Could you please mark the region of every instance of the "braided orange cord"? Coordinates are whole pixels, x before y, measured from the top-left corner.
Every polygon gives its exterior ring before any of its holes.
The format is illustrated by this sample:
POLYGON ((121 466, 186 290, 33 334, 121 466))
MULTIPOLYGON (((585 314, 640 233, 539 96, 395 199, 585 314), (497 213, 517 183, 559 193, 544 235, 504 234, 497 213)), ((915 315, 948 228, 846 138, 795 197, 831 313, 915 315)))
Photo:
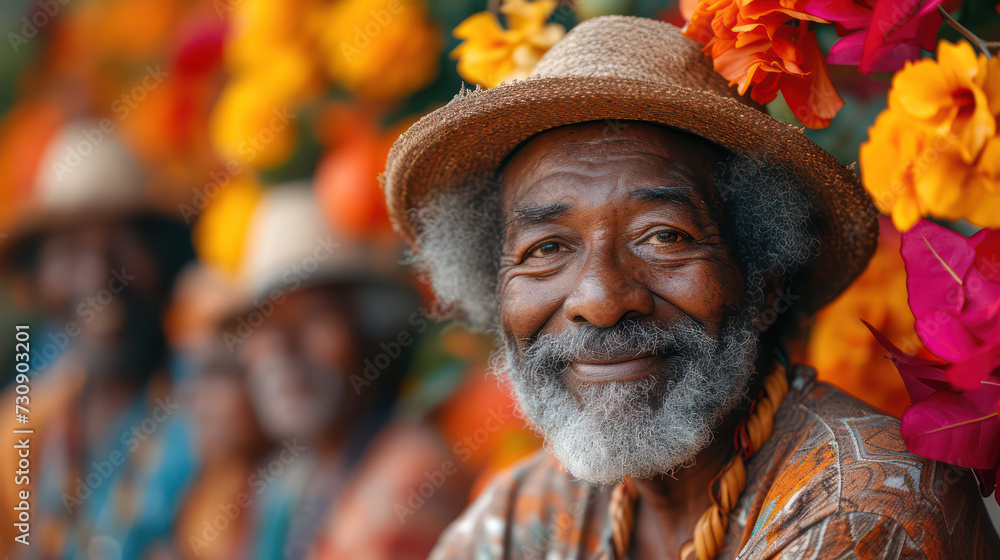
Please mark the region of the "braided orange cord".
POLYGON ((784 368, 777 368, 764 380, 764 394, 755 405, 749 418, 739 431, 738 438, 740 448, 717 478, 719 489, 712 497, 713 503, 695 525, 694 538, 681 547, 681 559, 710 560, 718 555, 725 543, 725 534, 728 523, 728 514, 735 506, 746 485, 746 477, 744 460, 765 443, 773 431, 774 417, 788 391, 788 386, 784 368))
MULTIPOLYGON (((713 481, 712 504, 698 520, 695 525, 693 538, 681 547, 680 555, 682 560, 710 560, 716 556, 724 545, 729 513, 735 506, 746 485, 746 473, 744 461, 765 443, 773 431, 774 416, 788 392, 788 385, 784 369, 780 366, 765 378, 763 394, 751 409, 750 417, 737 430, 737 453, 713 481), (717 481, 719 491, 713 492, 717 481)), ((612 544, 616 559, 622 559, 627 551, 633 526, 637 493, 630 479, 626 479, 621 486, 615 488, 609 505, 612 527, 612 544)))
POLYGON ((630 477, 626 477, 619 486, 614 487, 609 506, 611 517, 613 548, 616 555, 614 560, 620 560, 624 558, 628 548, 630 536, 634 522, 635 508, 637 496, 637 492, 630 477))

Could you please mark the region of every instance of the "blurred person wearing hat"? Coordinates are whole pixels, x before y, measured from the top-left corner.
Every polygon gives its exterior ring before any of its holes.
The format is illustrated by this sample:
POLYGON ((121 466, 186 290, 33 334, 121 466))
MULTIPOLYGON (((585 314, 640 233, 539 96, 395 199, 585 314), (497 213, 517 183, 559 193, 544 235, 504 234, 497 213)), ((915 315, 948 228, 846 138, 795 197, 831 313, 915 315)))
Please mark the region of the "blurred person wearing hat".
MULTIPOLYGON (((143 501, 159 499, 143 478, 163 456, 163 435, 177 406, 170 398, 165 368, 168 352, 160 321, 177 271, 193 254, 187 229, 153 200, 144 171, 106 120, 102 121, 78 120, 67 124, 50 143, 38 169, 34 188, 22 207, 1 255, 17 298, 44 318, 44 327, 31 330, 28 422, 7 427, 6 438, 17 428, 31 428, 30 441, 30 523, 29 547, 13 539, 24 531, 10 523, 2 524, 0 552, 14 558, 52 558, 84 554, 130 555, 157 531, 142 519, 143 501)), ((15 504, 23 488, 4 481, 4 503, 15 504)), ((11 444, 0 450, 5 465, 17 465, 17 451, 11 444)), ((4 402, 14 402, 14 387, 9 387, 4 402)))
MULTIPOLYGON (((188 266, 179 277, 165 321, 167 333, 175 359, 174 370, 178 373, 175 392, 182 408, 178 415, 184 422, 184 440, 193 456, 191 474, 180 489, 183 496, 171 524, 175 538, 156 543, 146 554, 150 559, 195 558, 222 560, 247 557, 254 540, 253 511, 242 512, 238 506, 242 497, 250 492, 250 478, 271 443, 263 434, 248 396, 244 371, 235 355, 226 348, 220 339, 219 321, 237 305, 238 295, 230 276, 198 261, 188 266), (202 535, 206 527, 213 528, 207 539, 202 535), (225 525, 223 531, 214 528, 225 525)), ((150 479, 155 482, 178 474, 170 471, 176 466, 167 462, 150 479)))
POLYGON ((246 371, 248 392, 264 433, 275 442, 274 451, 261 462, 251 482, 250 498, 257 513, 256 542, 249 557, 265 559, 425 558, 442 530, 462 510, 469 483, 437 433, 424 424, 394 417, 397 395, 426 322, 418 312, 421 301, 398 265, 398 242, 390 236, 375 238, 352 237, 325 222, 308 183, 293 183, 267 189, 250 219, 238 277, 241 302, 221 328, 221 341, 240 358, 246 371), (433 493, 410 506, 411 494, 426 481, 429 472, 434 481, 433 493), (454 469, 442 474, 442 465, 450 462, 454 469))
POLYGON ((718 76, 698 45, 669 23, 611 15, 582 22, 542 57, 531 77, 485 90, 466 91, 403 133, 390 154, 383 179, 390 215, 443 304, 452 304, 457 317, 500 336, 495 367, 545 441, 545 449, 500 476, 444 535, 431 558, 543 558, 995 558, 1000 549, 970 473, 908 453, 896 420, 817 380, 811 367, 789 363, 781 343, 797 336, 804 319, 835 297, 863 270, 876 245, 875 210, 854 174, 793 127, 780 123, 718 76))

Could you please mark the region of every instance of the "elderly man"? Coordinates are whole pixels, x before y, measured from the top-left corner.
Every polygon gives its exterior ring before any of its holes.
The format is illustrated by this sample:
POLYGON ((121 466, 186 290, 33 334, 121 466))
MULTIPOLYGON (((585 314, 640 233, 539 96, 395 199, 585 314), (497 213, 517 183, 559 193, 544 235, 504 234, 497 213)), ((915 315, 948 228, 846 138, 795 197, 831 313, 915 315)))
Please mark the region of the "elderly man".
POLYGON ((432 558, 945 558, 992 558, 1000 549, 968 473, 906 452, 897 421, 816 380, 811 368, 788 364, 780 344, 806 316, 835 297, 862 271, 874 247, 877 228, 872 207, 853 174, 793 128, 779 123, 726 85, 697 47, 671 25, 637 18, 607 17, 583 22, 542 58, 532 78, 462 95, 409 129, 389 156, 384 182, 391 215, 441 299, 472 325, 495 330, 502 341, 498 367, 535 427, 546 437, 546 449, 499 478, 442 537, 432 558))

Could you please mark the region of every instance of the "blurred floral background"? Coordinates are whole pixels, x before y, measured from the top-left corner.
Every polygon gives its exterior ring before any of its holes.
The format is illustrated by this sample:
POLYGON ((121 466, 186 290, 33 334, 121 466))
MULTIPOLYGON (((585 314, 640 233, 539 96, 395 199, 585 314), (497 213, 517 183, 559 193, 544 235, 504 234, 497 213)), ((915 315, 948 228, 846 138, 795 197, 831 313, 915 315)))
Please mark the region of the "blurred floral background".
MULTIPOLYGON (((491 340, 435 321, 430 290, 395 264, 403 254, 389 225, 378 178, 391 144, 405 128, 467 87, 487 87, 529 75, 538 59, 576 23, 601 14, 631 14, 685 25, 725 78, 839 158, 859 172, 883 217, 877 255, 859 281, 817 316, 791 353, 819 369, 820 377, 898 417, 910 408, 910 449, 978 471, 985 495, 995 484, 1000 457, 975 455, 924 437, 944 420, 928 420, 914 404, 931 396, 912 380, 985 408, 969 447, 985 441, 1000 454, 1000 396, 992 394, 1000 344, 994 291, 969 295, 951 312, 964 346, 952 355, 931 343, 927 317, 955 301, 917 310, 908 298, 935 261, 968 276, 997 254, 996 236, 982 232, 969 247, 929 232, 933 222, 966 236, 1000 225, 1000 148, 995 121, 1000 111, 1000 68, 937 14, 939 4, 976 37, 1000 39, 1000 15, 994 2, 778 1, 676 3, 668 0, 144 0, 14 0, 0 4, 0 252, 3 262, 0 357, 11 410, 20 384, 30 386, 27 427, 34 427, 29 548, 16 543, 18 515, 0 525, 0 553, 15 558, 423 558, 440 530, 482 489, 483 481, 541 445, 487 370, 491 340), (956 250, 938 258, 901 251, 911 230, 956 250), (15 343, 15 324, 31 333, 31 371, 22 379, 15 343), (339 351, 309 340, 338 336, 348 341, 339 351), (322 415, 329 402, 341 403, 345 414, 322 415), (906 372, 908 364, 945 373, 906 372)), ((19 501, 17 484, 4 489, 3 516, 19 501)), ((18 463, 4 442, 3 472, 18 463)), ((965 406, 937 397, 925 407, 965 406)))

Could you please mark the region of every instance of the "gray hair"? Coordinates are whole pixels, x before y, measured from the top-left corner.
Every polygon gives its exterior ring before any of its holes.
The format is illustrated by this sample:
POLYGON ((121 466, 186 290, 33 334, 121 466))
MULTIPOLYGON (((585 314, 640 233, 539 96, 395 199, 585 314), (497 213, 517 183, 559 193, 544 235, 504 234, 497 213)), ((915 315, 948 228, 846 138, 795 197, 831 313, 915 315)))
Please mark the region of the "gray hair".
MULTIPOLYGON (((497 276, 500 264, 501 239, 503 224, 498 180, 492 178, 473 181, 462 188, 439 193, 423 207, 413 211, 420 247, 409 259, 429 281, 442 307, 438 316, 461 320, 478 330, 494 330, 498 324, 497 276)), ((715 167, 716 193, 729 217, 721 226, 728 239, 736 245, 748 289, 747 300, 762 301, 763 275, 769 273, 782 277, 788 286, 797 274, 819 251, 819 241, 810 224, 815 203, 802 191, 798 180, 785 169, 775 166, 752 154, 732 155, 715 167)))
POLYGON ((493 355, 492 368, 509 385, 535 430, 545 437, 545 445, 573 476, 598 484, 608 484, 627 476, 645 478, 671 473, 694 462, 696 455, 713 441, 713 429, 745 398, 748 384, 755 372, 758 336, 752 326, 752 313, 744 312, 726 322, 717 340, 690 317, 684 316, 667 329, 650 322, 628 319, 606 329, 585 323, 565 331, 541 335, 518 353, 514 340, 502 334, 502 347, 493 355), (585 358, 610 359, 647 354, 664 357, 665 366, 658 374, 631 381, 584 383, 571 391, 563 374, 571 364, 585 358))

